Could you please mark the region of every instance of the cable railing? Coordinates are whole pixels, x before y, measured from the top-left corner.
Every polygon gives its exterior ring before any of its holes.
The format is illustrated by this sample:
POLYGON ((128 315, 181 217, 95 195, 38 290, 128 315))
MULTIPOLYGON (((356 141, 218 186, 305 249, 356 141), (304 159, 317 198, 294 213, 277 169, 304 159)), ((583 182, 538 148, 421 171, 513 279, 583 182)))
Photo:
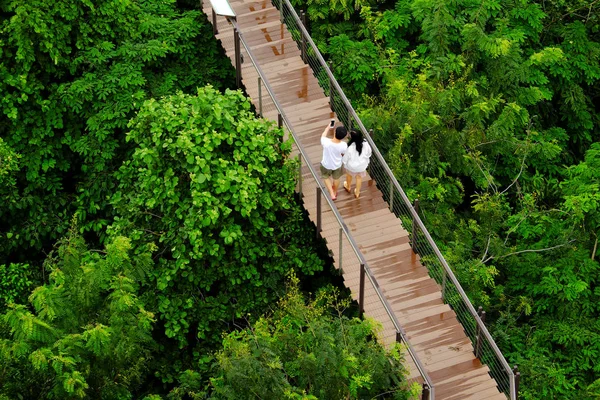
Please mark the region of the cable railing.
POLYGON ((441 287, 443 299, 453 310, 473 344, 475 356, 488 366, 490 375, 494 378, 500 391, 512 400, 516 400, 518 396, 519 373, 516 368, 512 370, 493 339, 485 325, 485 312, 474 308, 418 214, 418 200, 413 206, 373 141, 372 135, 365 127, 356 113, 306 29, 303 12, 298 15, 289 0, 274 0, 279 10, 281 19, 286 25, 299 47, 302 59, 311 67, 315 76, 330 99, 331 108, 349 129, 360 129, 373 149, 369 174, 383 193, 391 211, 401 219, 403 225, 409 232, 412 248, 421 258, 421 262, 428 270, 430 275, 441 287))
POLYGON ((294 147, 298 156, 298 191, 300 195, 304 194, 305 205, 306 209, 316 209, 317 235, 327 236, 329 244, 333 251, 335 262, 345 279, 358 283, 358 296, 359 313, 361 317, 375 304, 380 303, 389 319, 383 322, 384 327, 389 325, 395 333, 393 338, 379 338, 383 341, 400 343, 408 355, 406 361, 410 371, 417 371, 416 375, 407 378, 407 389, 422 400, 435 400, 435 388, 422 363, 418 358, 414 349, 397 319, 363 255, 313 166, 282 106, 278 101, 273 89, 238 26, 235 17, 228 17, 231 28, 222 24, 222 19, 217 20, 213 7, 212 20, 216 34, 218 22, 222 34, 232 28, 232 35, 221 35, 224 44, 233 44, 235 51, 233 61, 236 68, 236 79, 240 85, 242 78, 246 83, 255 80, 257 85, 245 85, 249 95, 259 103, 255 105, 257 114, 278 121, 278 125, 288 134, 292 136, 294 147), (323 231, 322 218, 329 222, 327 230, 323 231), (336 239, 330 240, 337 237, 337 246, 333 244, 336 239), (308 180, 302 177, 308 175, 308 180))

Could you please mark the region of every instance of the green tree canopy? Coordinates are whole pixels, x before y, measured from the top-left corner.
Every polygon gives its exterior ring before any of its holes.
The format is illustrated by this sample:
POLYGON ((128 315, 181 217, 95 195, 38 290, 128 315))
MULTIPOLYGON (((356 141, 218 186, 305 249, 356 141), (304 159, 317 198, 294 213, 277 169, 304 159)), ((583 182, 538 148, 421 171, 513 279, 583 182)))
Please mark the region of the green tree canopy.
POLYGON ((33 311, 25 305, 10 304, 7 312, 0 316, 0 397, 5 394, 9 398, 82 398, 115 399, 131 398, 147 378, 149 363, 156 346, 151 334, 155 315, 148 311, 139 296, 139 289, 152 265, 149 252, 142 252, 131 258, 131 240, 118 236, 101 252, 94 252, 87 249, 82 238, 72 229, 46 261, 45 265, 50 274, 48 283, 35 289, 29 298, 33 311))
MULTIPOLYGON (((399 345, 387 350, 378 343, 376 337, 381 328, 374 320, 361 320, 345 316, 344 311, 349 305, 349 301, 342 298, 331 288, 320 291, 315 298, 307 303, 298 289, 297 283, 293 278, 287 292, 272 313, 262 317, 249 328, 228 334, 223 341, 223 349, 216 354, 217 371, 211 380, 212 392, 211 399, 243 399, 247 398, 280 399, 356 399, 370 398, 408 399, 411 391, 404 377, 403 356, 399 345)), ((413 395, 419 392, 418 384, 413 390, 413 395)))
POLYGON ((228 59, 219 56, 219 49, 204 15, 195 10, 180 10, 175 0, 129 0, 99 1, 43 0, 19 1, 1 0, 0 9, 0 138, 20 156, 19 169, 13 173, 14 183, 10 201, 0 203, 0 261, 22 261, 29 258, 28 249, 50 248, 68 229, 71 215, 77 211, 82 228, 103 236, 103 228, 111 222, 113 214, 106 199, 114 188, 112 174, 130 151, 124 142, 127 123, 146 99, 180 90, 191 92, 210 82, 221 87, 231 81, 231 67, 228 59))
POLYGON ((116 175, 119 183, 111 201, 118 216, 112 229, 143 243, 153 241, 158 245, 157 267, 151 277, 156 296, 155 307, 164 323, 167 336, 178 340, 181 346, 185 346, 190 338, 218 340, 221 330, 229 323, 253 310, 262 310, 282 289, 283 277, 292 269, 308 275, 322 268, 322 263, 314 253, 304 251, 305 244, 312 242, 310 232, 303 223, 301 211, 294 198, 296 164, 288 158, 290 143, 282 143, 283 132, 271 123, 257 118, 250 110, 250 102, 238 91, 228 91, 223 95, 210 86, 198 90, 196 97, 182 93, 159 100, 150 100, 144 103, 136 117, 130 123, 127 141, 136 146, 131 158, 124 162, 116 175))
POLYGON ((585 398, 598 373, 599 310, 597 285, 600 275, 597 253, 598 208, 597 143, 600 139, 600 3, 580 0, 550 1, 523 0, 511 1, 430 0, 362 1, 339 2, 328 12, 325 1, 294 1, 301 8, 307 8, 312 32, 319 46, 331 60, 334 73, 358 109, 366 128, 374 128, 375 140, 410 199, 419 198, 423 219, 475 304, 486 307, 493 331, 510 364, 519 364, 523 372, 522 395, 526 400, 547 397, 571 399, 585 398))

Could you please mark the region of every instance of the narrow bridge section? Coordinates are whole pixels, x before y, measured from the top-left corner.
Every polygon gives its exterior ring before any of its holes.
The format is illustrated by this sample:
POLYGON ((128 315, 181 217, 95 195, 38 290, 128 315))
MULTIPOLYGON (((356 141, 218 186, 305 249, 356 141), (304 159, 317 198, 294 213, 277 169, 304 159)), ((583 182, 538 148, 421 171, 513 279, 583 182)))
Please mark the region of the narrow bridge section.
POLYGON ((432 386, 423 398, 460 400, 473 399, 506 399, 505 391, 490 374, 490 369, 475 356, 475 349, 452 308, 443 302, 441 285, 432 279, 413 248, 409 235, 398 217, 390 211, 390 196, 382 194, 379 179, 364 180, 359 200, 340 187, 335 205, 322 193, 322 185, 313 175, 318 170, 321 158, 320 136, 329 119, 337 116, 331 109, 330 98, 319 83, 310 64, 305 63, 306 46, 296 43, 286 24, 286 16, 268 1, 233 0, 228 2, 236 15, 233 24, 221 16, 213 17, 211 2, 204 1, 204 11, 217 29, 216 37, 220 39, 257 111, 267 118, 284 123, 293 134, 298 145, 296 153, 303 147, 301 174, 299 189, 303 194, 305 208, 327 242, 337 267, 342 270, 345 283, 362 305, 365 314, 381 322, 384 327, 379 339, 387 345, 401 339, 409 343, 414 357, 407 357, 411 380, 421 383, 429 382, 432 386), (242 37, 242 46, 234 40, 234 24, 242 37), (283 109, 286 118, 283 122, 274 101, 283 109), (267 81, 275 101, 268 95, 264 80, 267 81), (363 299, 359 296, 362 276, 364 288, 363 299), (367 284, 361 270, 368 266, 367 284), (236 47, 242 58, 236 60, 236 47), (262 81, 258 69, 264 74, 262 81))

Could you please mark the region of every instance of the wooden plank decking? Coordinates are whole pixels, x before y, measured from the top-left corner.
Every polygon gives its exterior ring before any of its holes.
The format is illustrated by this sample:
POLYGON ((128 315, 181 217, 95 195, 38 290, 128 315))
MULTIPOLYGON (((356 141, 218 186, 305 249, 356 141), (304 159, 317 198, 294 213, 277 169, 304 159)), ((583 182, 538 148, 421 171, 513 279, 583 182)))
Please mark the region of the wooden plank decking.
MULTIPOLYGON (((340 189, 336 205, 345 222, 368 263, 381 288, 435 386, 436 399, 462 400, 469 399, 506 399, 488 373, 489 369, 474 356, 472 345, 450 307, 443 303, 440 288, 421 264, 418 256, 411 250, 408 235, 397 218, 390 212, 381 192, 367 180, 363 181, 360 200, 340 189)), ((321 156, 320 135, 329 119, 335 117, 329 106, 328 100, 308 65, 301 60, 298 47, 279 19, 279 11, 268 1, 229 0, 230 4, 236 13, 238 26, 251 49, 300 141, 304 147, 314 168, 318 171, 321 156)), ((339 243, 339 226, 332 212, 324 205, 322 215, 322 233, 333 255, 337 268, 341 261, 345 283, 357 299, 359 284, 359 264, 350 246, 343 241, 341 255, 339 243)), ((365 315, 381 321, 383 328, 380 338, 386 345, 396 340, 394 327, 374 289, 367 283, 365 291, 365 315)), ((245 61, 242 65, 243 84, 258 109, 258 76, 248 56, 242 51, 245 61)), ((307 168, 303 168, 304 205, 312 220, 316 223, 316 184, 307 168)), ((222 17, 217 17, 218 37, 234 65, 233 27, 222 17)), ((263 88, 263 116, 276 121, 277 112, 263 88)), ((418 378, 418 371, 409 359, 410 377, 418 378)), ((204 12, 211 18, 210 1, 204 1, 204 12)))

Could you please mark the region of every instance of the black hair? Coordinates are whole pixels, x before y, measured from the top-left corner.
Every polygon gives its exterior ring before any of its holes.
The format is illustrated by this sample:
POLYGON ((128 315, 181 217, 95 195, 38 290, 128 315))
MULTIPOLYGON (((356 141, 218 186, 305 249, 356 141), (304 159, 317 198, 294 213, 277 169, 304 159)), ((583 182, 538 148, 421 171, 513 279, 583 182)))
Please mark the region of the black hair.
POLYGON ((347 135, 347 129, 343 126, 338 126, 335 130, 335 137, 337 140, 341 140, 345 138, 347 135))
POLYGON ((364 139, 363 135, 361 131, 351 130, 350 133, 350 139, 348 143, 348 148, 353 143, 355 143, 356 149, 359 155, 361 154, 363 146, 364 139))

